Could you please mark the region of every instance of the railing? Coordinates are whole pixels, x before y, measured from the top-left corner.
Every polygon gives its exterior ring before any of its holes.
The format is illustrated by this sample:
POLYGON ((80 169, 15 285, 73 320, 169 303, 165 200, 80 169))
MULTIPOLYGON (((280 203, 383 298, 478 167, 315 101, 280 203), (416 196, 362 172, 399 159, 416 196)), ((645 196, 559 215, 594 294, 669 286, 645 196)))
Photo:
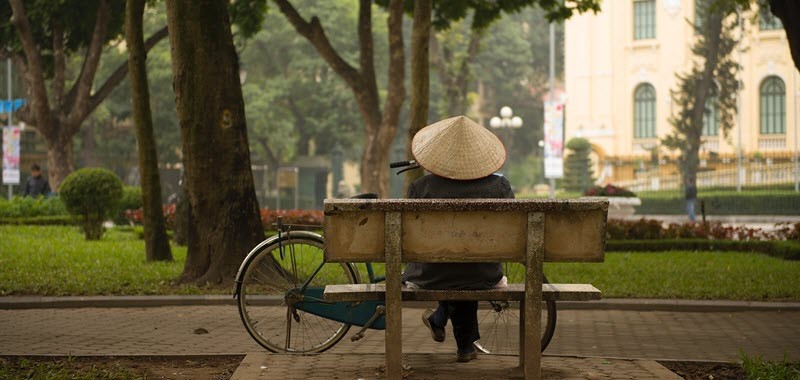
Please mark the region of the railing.
MULTIPOLYGON (((702 171, 697 174, 697 187, 735 187, 740 175, 742 186, 763 186, 789 184, 795 182, 795 167, 793 162, 775 164, 768 162, 750 162, 742 166, 741 173, 737 173, 737 168, 702 171)), ((682 188, 681 174, 674 172, 666 173, 656 168, 650 170, 637 172, 634 179, 618 181, 614 184, 635 191, 677 190, 682 188)))

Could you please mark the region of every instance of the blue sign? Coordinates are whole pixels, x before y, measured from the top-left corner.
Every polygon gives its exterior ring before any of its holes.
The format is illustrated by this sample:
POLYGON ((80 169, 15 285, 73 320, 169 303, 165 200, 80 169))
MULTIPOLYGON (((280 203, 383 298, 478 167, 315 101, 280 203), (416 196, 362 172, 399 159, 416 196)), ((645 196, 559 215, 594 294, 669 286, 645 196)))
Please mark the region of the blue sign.
POLYGON ((0 113, 14 112, 20 108, 26 103, 26 99, 22 98, 18 99, 0 101, 0 113))

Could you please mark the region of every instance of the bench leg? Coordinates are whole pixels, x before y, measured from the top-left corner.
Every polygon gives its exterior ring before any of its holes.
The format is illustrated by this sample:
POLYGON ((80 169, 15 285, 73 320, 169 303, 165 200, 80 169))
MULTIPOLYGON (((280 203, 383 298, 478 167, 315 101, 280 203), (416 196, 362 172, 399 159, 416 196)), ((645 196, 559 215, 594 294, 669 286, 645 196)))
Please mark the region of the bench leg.
POLYGON ((386 213, 385 226, 386 232, 385 236, 386 258, 386 315, 385 348, 387 378, 391 380, 402 380, 402 318, 401 271, 400 214, 395 212, 386 213))
POLYGON ((526 380, 541 379, 541 313, 543 270, 544 240, 544 232, 545 222, 543 213, 528 213, 528 232, 525 262, 526 275, 525 280, 525 292, 521 306, 521 325, 521 330, 524 334, 524 342, 521 346, 520 355, 525 357, 520 359, 523 363, 523 375, 526 380))

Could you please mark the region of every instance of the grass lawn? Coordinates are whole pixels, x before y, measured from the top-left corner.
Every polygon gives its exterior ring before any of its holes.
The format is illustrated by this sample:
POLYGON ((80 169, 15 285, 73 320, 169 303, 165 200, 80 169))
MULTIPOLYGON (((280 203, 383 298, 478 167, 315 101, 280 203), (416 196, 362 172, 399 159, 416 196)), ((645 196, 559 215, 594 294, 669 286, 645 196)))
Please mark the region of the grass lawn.
MULTIPOLYGON (((77 227, 51 226, 0 226, 0 295, 134 295, 157 294, 230 294, 231 288, 200 288, 192 286, 176 286, 171 284, 181 273, 186 253, 184 247, 173 247, 174 263, 146 263, 144 259, 144 244, 133 232, 114 230, 108 231, 101 241, 86 242, 77 227)), ((629 253, 607 253, 605 263, 545 263, 545 273, 552 283, 590 283, 601 289, 607 298, 661 298, 800 301, 800 261, 788 261, 756 253, 728 252, 633 252, 629 253)), ((508 272, 512 282, 519 281, 514 275, 522 271, 513 269, 508 272)), ((361 277, 366 279, 366 272, 360 264, 361 277)), ((383 273, 382 265, 376 265, 376 272, 383 273)), ((303 267, 315 268, 312 264, 303 267)))

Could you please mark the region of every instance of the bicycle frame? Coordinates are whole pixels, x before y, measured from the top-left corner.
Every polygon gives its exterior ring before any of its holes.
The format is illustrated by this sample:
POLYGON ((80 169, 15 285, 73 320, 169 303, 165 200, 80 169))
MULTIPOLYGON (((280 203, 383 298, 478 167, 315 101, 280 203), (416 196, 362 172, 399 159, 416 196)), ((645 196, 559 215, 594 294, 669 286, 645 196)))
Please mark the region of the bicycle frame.
MULTIPOLYGON (((328 319, 357 326, 365 326, 375 313, 378 306, 386 304, 382 301, 340 302, 330 302, 324 300, 324 287, 313 286, 309 284, 326 263, 322 262, 299 288, 292 289, 284 295, 284 301, 288 304, 297 309, 328 319)), ((321 240, 321 236, 312 232, 300 231, 281 232, 267 239, 255 247, 244 260, 235 281, 234 298, 239 298, 241 290, 245 269, 249 263, 264 247, 275 243, 279 243, 279 255, 295 255, 291 250, 285 250, 281 243, 294 236, 310 238, 321 240)), ((377 283, 385 280, 385 276, 375 276, 374 269, 370 263, 366 263, 367 272, 370 283, 377 283)), ((371 324, 369 328, 379 330, 385 329, 385 318, 381 316, 371 324)), ((360 278, 357 268, 353 267, 356 275, 356 280, 360 278)))

